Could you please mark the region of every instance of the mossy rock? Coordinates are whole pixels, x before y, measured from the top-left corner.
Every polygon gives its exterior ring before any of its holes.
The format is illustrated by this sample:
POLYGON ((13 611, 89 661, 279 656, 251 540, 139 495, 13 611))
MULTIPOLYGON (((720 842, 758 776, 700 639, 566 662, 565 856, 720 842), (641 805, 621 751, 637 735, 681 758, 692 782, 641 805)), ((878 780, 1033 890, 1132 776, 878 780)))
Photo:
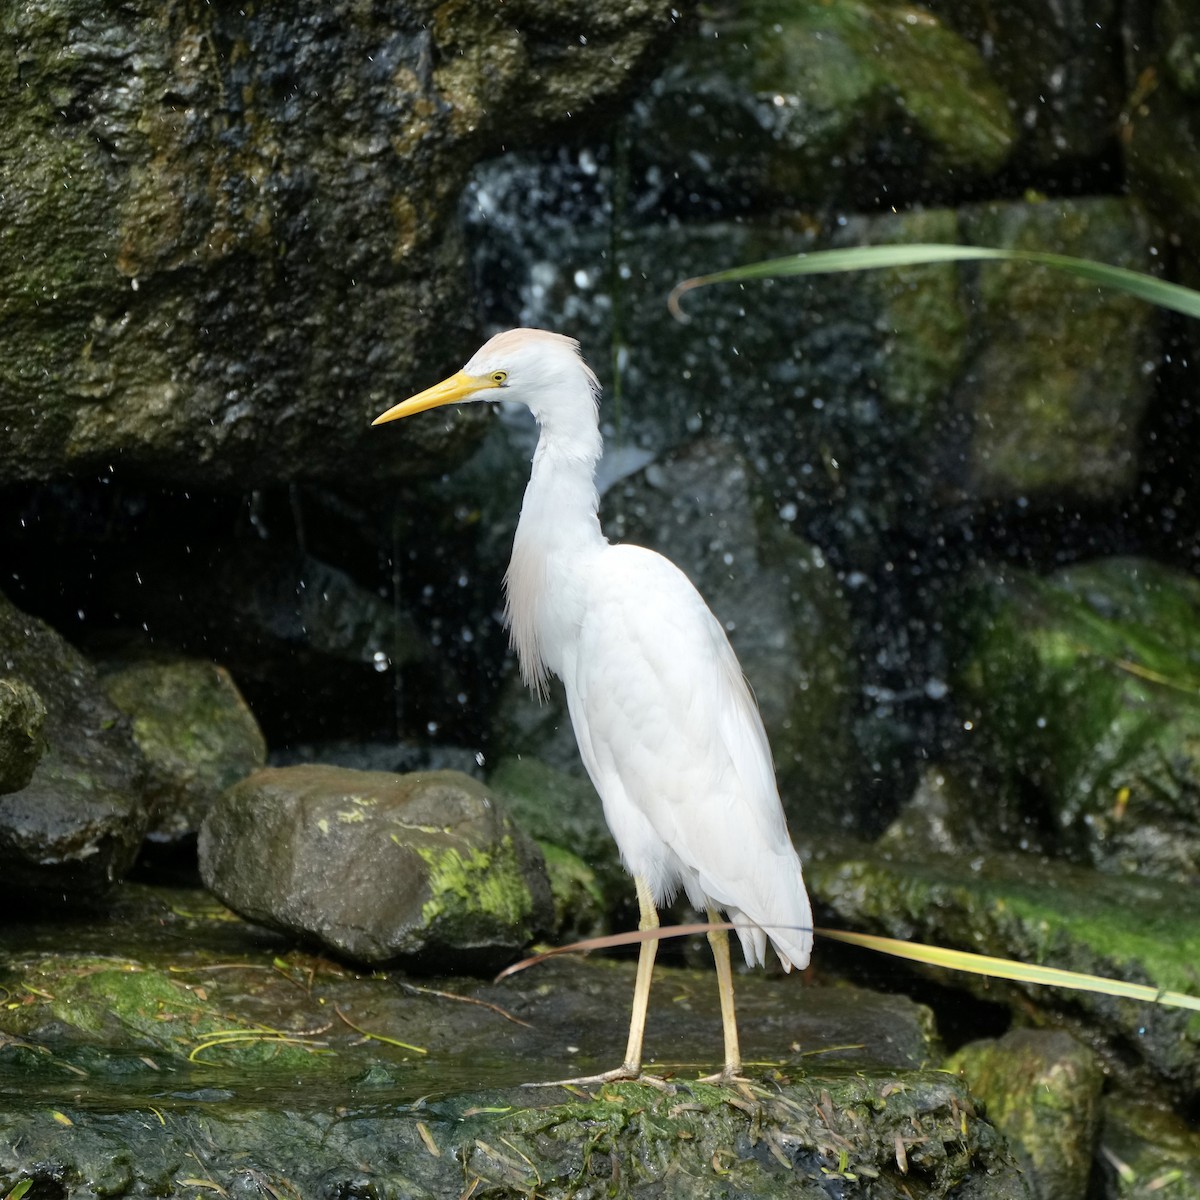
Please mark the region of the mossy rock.
POLYGON ((1145 559, 1113 558, 1076 565, 1043 577, 1011 569, 984 580, 968 598, 958 683, 979 746, 977 755, 1001 794, 1000 805, 1013 808, 1013 795, 1023 795, 1032 819, 1052 829, 1058 852, 1111 873, 1153 874, 1191 884, 1200 870, 1200 583, 1189 576, 1145 559))
POLYGON ((929 11, 882 0, 841 2, 757 0, 734 9, 709 11, 696 34, 683 44, 638 110, 634 152, 689 190, 761 209, 772 203, 866 207, 877 202, 881 174, 895 190, 898 180, 952 174, 957 182, 990 176, 1003 166, 1015 143, 1015 130, 1008 102, 977 49, 929 11))
POLYGON ((415 981, 398 972, 359 972, 297 950, 286 938, 251 926, 201 892, 124 883, 103 907, 64 916, 34 912, 6 925, 0 977, 0 1186, 5 1194, 28 1178, 46 1195, 163 1195, 255 1189, 302 1196, 529 1195, 603 1194, 641 1199, 730 1192, 747 1197, 845 1195, 1004 1198, 1023 1195, 1014 1165, 958 1078, 929 1068, 940 1059, 928 1010, 903 997, 752 972, 737 981, 748 1083, 727 1089, 697 1082, 719 1056, 721 1021, 713 972, 660 968, 651 997, 647 1046, 668 1084, 530 1089, 519 1084, 612 1066, 623 1045, 635 963, 565 956, 492 984, 460 976, 415 981))
POLYGON ((0 678, 0 794, 19 790, 27 785, 46 748, 43 732, 46 715, 45 705, 35 689, 22 680, 11 678, 0 678))
POLYGON ((1062 1030, 1016 1029, 997 1039, 972 1042, 958 1051, 945 1065, 963 1076, 974 1095, 984 1102, 987 1118, 1002 1131, 1042 1200, 1084 1200, 1089 1185, 1102 1115, 1101 1097, 1105 1078, 1101 1062, 1091 1050, 1062 1030))
MULTIPOLYGON (((1118 878, 1030 855, 927 856, 918 862, 864 852, 861 856, 817 859, 805 865, 813 900, 833 910, 838 924, 879 934, 1188 993, 1195 993, 1195 963, 1200 960, 1200 899, 1166 880, 1118 878)), ((1048 1024, 1066 1024, 1116 1072, 1132 1076, 1187 1102, 1200 1096, 1200 1013, 1138 1000, 933 970, 938 982, 971 990, 994 1002, 1006 997, 1026 1015, 1048 1024)))
MULTIPOLYGON (((972 325, 977 342, 957 387, 961 405, 972 421, 965 485, 974 497, 1031 503, 1066 495, 1093 502, 1124 497, 1133 486, 1139 466, 1138 429, 1152 397, 1154 378, 1144 367, 1158 355, 1159 314, 1151 304, 1043 265, 1012 262, 985 265, 978 271, 972 325)), ((1138 205, 1116 197, 973 206, 960 212, 960 237, 964 243, 1018 250, 1051 250, 1143 272, 1154 269, 1153 234, 1138 205)))
POLYGON ((27 776, 23 786, 0 795, 0 891, 76 896, 103 892, 131 867, 150 818, 144 792, 146 764, 133 739, 127 719, 105 696, 95 667, 46 623, 20 611, 0 594, 0 661, 24 698, 25 715, 18 720, 19 774, 27 776))
POLYGON ((302 936, 358 963, 384 963, 402 957, 430 968, 448 961, 486 971, 512 957, 551 921, 551 899, 541 855, 479 782, 454 770, 398 775, 316 765, 263 769, 225 791, 205 818, 199 841, 200 869, 206 884, 229 906, 249 919, 302 936))
POLYGON ((534 1191, 549 1197, 564 1197, 603 1186, 609 1195, 655 1197, 709 1195, 828 1198, 831 1191, 885 1198, 962 1195, 1016 1198, 1027 1194, 1001 1137, 976 1111, 971 1097, 955 1077, 937 1072, 909 1074, 902 1080, 862 1073, 780 1081, 770 1088, 748 1085, 733 1089, 693 1082, 668 1092, 638 1084, 614 1084, 567 1101, 473 1116, 466 1125, 465 1175, 487 1195, 516 1198, 534 1191))
POLYGON ((192 659, 130 664, 104 674, 105 691, 116 706, 130 718, 133 736, 149 765, 147 793, 153 809, 148 836, 154 841, 175 842, 196 834, 205 813, 222 791, 266 763, 266 744, 259 727, 228 672, 218 665, 192 659))

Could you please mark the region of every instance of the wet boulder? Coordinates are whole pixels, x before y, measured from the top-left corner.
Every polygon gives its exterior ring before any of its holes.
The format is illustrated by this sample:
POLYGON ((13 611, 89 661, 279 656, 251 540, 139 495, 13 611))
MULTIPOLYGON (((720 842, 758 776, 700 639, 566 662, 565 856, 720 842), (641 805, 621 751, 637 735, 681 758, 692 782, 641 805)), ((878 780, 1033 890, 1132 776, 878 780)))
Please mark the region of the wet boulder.
POLYGON ((1016 793, 993 787, 982 764, 937 762, 921 771, 912 795, 883 832, 877 847, 898 857, 918 860, 927 853, 970 855, 997 850, 1043 853, 1057 841, 1016 793), (987 803, 979 803, 980 793, 987 794, 987 803))
POLYGON ((1200 581, 1145 559, 1115 558, 1074 565, 1043 577, 1013 569, 988 577, 972 596, 956 685, 977 745, 974 757, 989 765, 1001 807, 1023 807, 1051 831, 1050 848, 1107 872, 1149 874, 1190 883, 1200 874, 1200 705, 1195 684, 1200 675, 1200 581))
POLYGON ((971 1042, 952 1057, 946 1068, 964 1076, 973 1095, 985 1102, 987 1118, 1001 1130, 1041 1200, 1085 1200, 1102 1118, 1101 1096, 1105 1077, 1101 1062, 1092 1051, 1063 1030, 1016 1029, 996 1039, 971 1042))
POLYGON ((36 690, 21 680, 13 678, 0 678, 0 794, 20 790, 27 785, 46 748, 43 732, 46 714, 45 705, 36 690))
POLYGON ((0 131, 0 191, 5 196, 6 236, 0 244, 6 336, 0 348, 0 477, 37 479, 131 463, 150 475, 245 488, 302 476, 351 479, 402 472, 444 436, 437 421, 415 425, 401 435, 415 452, 401 459, 368 433, 369 418, 410 386, 417 367, 434 372, 464 349, 463 250, 453 210, 467 171, 478 156, 612 105, 673 26, 668 8, 653 0, 596 8, 583 20, 571 5, 522 5, 520 11, 471 0, 445 12, 425 2, 388 9, 304 1, 286 10, 135 2, 104 13, 64 0, 13 9, 0 81, 6 100, 0 131))
POLYGON ((22 684, 28 705, 34 692, 46 710, 42 732, 46 747, 24 786, 0 796, 0 880, 5 888, 72 894, 104 890, 130 867, 141 844, 149 817, 143 791, 146 766, 123 714, 106 698, 95 668, 48 625, 22 612, 0 595, 0 675, 22 684))
POLYGON ((513 956, 552 921, 551 899, 542 858, 535 845, 506 817, 484 785, 455 771, 439 771, 401 776, 326 766, 299 766, 259 770, 225 792, 208 812, 199 839, 200 870, 206 885, 226 904, 250 920, 297 935, 358 963, 377 964, 402 958, 415 965, 457 965, 486 970, 513 956))
POLYGON ((153 810, 147 836, 153 843, 176 844, 196 835, 204 816, 220 793, 266 763, 266 744, 259 727, 228 672, 215 664, 194 660, 178 659, 125 665, 105 674, 102 682, 110 699, 130 719, 133 735, 148 764, 147 797, 153 810))

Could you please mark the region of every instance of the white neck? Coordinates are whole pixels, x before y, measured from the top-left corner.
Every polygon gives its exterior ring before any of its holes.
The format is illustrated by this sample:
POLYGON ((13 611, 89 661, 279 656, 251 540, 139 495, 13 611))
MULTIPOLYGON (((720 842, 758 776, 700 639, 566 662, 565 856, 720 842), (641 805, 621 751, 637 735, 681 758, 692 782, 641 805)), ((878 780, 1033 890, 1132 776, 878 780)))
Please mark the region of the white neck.
POLYGON ((583 428, 575 428, 565 437, 543 420, 516 532, 512 556, 505 581, 506 599, 505 619, 525 683, 541 696, 545 691, 548 673, 562 676, 567 658, 573 659, 573 641, 578 624, 576 609, 583 601, 579 570, 581 561, 607 545, 598 520, 598 496, 593 475, 602 450, 602 440, 594 418, 583 428))

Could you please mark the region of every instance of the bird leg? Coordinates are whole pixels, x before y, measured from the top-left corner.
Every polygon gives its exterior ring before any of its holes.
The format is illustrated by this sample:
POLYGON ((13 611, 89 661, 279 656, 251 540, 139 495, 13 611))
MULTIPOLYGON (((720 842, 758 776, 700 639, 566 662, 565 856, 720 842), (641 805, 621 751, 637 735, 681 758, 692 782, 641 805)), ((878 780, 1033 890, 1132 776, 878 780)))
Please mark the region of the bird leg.
MULTIPOLYGON (((623 1065, 599 1075, 555 1081, 550 1083, 524 1085, 533 1087, 566 1084, 595 1084, 622 1081, 637 1081, 661 1087, 667 1086, 660 1078, 642 1074, 641 1065, 647 1011, 658 939, 652 937, 641 940, 628 1039, 623 1065)), ((656 930, 660 923, 653 897, 645 880, 639 876, 635 878, 640 913, 639 931, 656 930)), ((725 966, 727 976, 729 972, 728 945, 725 946, 725 966)), ((737 1035, 734 1027, 733 1038, 734 1055, 737 1060, 737 1035)), ((730 985, 730 1019, 732 1022, 732 994, 730 985)), ((727 1028, 727 1070, 728 1066, 728 1032, 727 1028)), ((723 989, 722 994, 723 1011, 725 993, 723 989)))
MULTIPOLYGON (((729 1084, 741 1078, 741 1059, 734 1001, 728 933, 726 929, 712 929, 707 935, 714 957, 720 1001, 725 1051, 725 1064, 721 1073, 704 1078, 702 1082, 729 1084)), ((720 916, 711 906, 707 909, 709 922, 715 925, 720 922, 720 916)))
MULTIPOLYGON (((622 1070, 629 1073, 628 1078, 635 1078, 640 1074, 646 1018, 654 964, 659 940, 651 936, 640 943, 638 964, 631 1015, 629 1036, 622 1070)), ((635 880, 640 913, 639 931, 658 929, 660 923, 653 897, 645 880, 639 876, 635 880)))

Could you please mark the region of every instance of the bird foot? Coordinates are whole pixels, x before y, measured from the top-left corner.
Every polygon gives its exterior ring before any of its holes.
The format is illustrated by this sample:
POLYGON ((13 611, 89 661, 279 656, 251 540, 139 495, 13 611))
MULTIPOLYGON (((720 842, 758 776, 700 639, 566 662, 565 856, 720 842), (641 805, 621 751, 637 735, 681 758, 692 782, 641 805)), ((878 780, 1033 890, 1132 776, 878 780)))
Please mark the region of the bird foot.
POLYGON ((668 1093, 674 1093, 674 1087, 661 1077, 643 1073, 639 1067, 624 1065, 609 1071, 591 1076, 578 1077, 559 1080, 524 1084, 523 1087, 530 1088, 576 1086, 594 1086, 617 1082, 635 1082, 651 1086, 668 1093))
POLYGON ((740 1068, 733 1068, 727 1065, 722 1071, 711 1075, 699 1078, 696 1082, 721 1086, 730 1086, 748 1084, 749 1080, 740 1073, 740 1068))

